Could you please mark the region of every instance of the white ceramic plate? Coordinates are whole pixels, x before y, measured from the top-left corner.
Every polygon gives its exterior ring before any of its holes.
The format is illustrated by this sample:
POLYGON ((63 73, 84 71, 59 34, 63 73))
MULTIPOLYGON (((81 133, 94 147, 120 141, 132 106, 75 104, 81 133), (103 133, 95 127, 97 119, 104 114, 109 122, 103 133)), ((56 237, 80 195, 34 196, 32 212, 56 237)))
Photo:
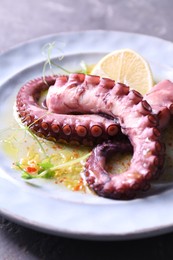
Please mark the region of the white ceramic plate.
MULTIPOLYGON (((173 230, 173 181, 154 183, 150 192, 143 197, 129 201, 115 201, 98 197, 90 194, 85 194, 70 191, 51 182, 43 180, 37 180, 31 186, 20 178, 18 173, 11 169, 12 162, 1 148, 0 153, 0 213, 6 217, 20 224, 52 234, 81 238, 106 240, 117 239, 129 239, 150 236, 167 232, 173 230)), ((71 68, 77 68, 81 60, 91 64, 97 62, 104 54, 116 49, 125 48, 131 48, 137 51, 147 59, 151 65, 156 79, 169 78, 171 79, 173 62, 173 44, 164 40, 147 36, 128 33, 108 31, 84 31, 86 32, 65 33, 43 37, 26 43, 10 50, 0 56, 0 107, 1 129, 8 126, 8 122, 7 117, 12 117, 12 105, 17 91, 24 82, 42 74, 42 62, 45 58, 42 54, 41 50, 46 43, 55 42, 63 49, 64 58, 61 65, 71 68)))

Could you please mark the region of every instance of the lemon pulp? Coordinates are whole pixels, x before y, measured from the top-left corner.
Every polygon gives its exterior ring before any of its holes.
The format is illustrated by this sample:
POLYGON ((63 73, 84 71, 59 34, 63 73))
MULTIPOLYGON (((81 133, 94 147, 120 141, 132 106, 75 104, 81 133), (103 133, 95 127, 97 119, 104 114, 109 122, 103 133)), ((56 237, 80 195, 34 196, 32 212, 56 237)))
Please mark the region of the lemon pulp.
POLYGON ((138 91, 143 95, 149 91, 152 87, 154 83, 153 81, 153 77, 150 66, 149 65, 147 61, 140 55, 136 52, 130 49, 120 49, 122 50, 117 50, 110 53, 103 57, 94 67, 91 72, 92 75, 98 75, 102 77, 110 78, 116 81, 116 82, 120 82, 125 84, 138 91))

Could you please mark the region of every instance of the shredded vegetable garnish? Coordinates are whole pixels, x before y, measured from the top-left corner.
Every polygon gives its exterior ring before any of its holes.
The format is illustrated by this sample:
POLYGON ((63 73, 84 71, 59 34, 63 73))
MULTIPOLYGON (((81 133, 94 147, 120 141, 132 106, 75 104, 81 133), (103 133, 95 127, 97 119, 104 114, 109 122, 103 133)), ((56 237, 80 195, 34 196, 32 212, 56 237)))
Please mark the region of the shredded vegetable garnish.
POLYGON ((26 180, 30 180, 32 179, 39 178, 54 179, 57 183, 61 183, 65 185, 69 188, 76 191, 78 186, 80 189, 84 189, 82 180, 80 174, 83 168, 83 164, 85 160, 86 160, 90 153, 90 149, 89 148, 70 146, 62 144, 55 143, 48 141, 36 136, 30 129, 30 128, 36 121, 30 125, 26 126, 21 123, 17 117, 16 119, 20 127, 13 127, 13 132, 11 136, 5 137, 6 131, 2 131, 3 137, 1 141, 4 145, 6 147, 6 151, 11 150, 10 146, 15 147, 16 150, 14 152, 18 159, 17 161, 13 163, 13 167, 21 172, 21 177, 26 180), (23 136, 21 135, 21 131, 23 131, 23 136))
POLYGON ((26 155, 22 157, 18 161, 14 163, 14 167, 21 171, 21 177, 26 180, 30 180, 32 179, 39 178, 54 179, 57 183, 61 183, 73 190, 78 190, 77 187, 81 190, 85 190, 80 174, 82 172, 84 163, 87 158, 90 154, 89 148, 70 147, 66 145, 55 144, 49 141, 45 141, 41 144, 46 153, 46 155, 38 151, 37 146, 41 147, 39 143, 41 139, 35 136, 34 140, 32 135, 26 137, 28 138, 32 138, 34 142, 32 146, 29 146, 27 150, 28 150, 26 155), (37 140, 35 143, 35 137, 37 140))
POLYGON ((16 162, 15 165, 17 167, 22 171, 22 176, 24 179, 41 178, 53 178, 59 175, 57 170, 64 171, 75 165, 81 168, 82 170, 82 165, 83 163, 87 158, 90 154, 91 153, 87 153, 87 154, 76 159, 71 160, 64 163, 55 165, 51 162, 52 160, 51 156, 48 157, 42 160, 27 160, 25 163, 24 160, 22 160, 20 162, 16 162))
POLYGON ((77 186, 78 186, 80 182, 80 188, 84 189, 83 184, 83 182, 81 182, 80 172, 82 171, 83 163, 89 155, 90 153, 85 154, 87 155, 82 156, 77 159, 74 159, 63 163, 57 164, 58 165, 53 164, 52 159, 53 155, 50 156, 42 160, 41 160, 37 154, 37 159, 27 160, 26 158, 21 160, 20 161, 15 163, 14 166, 19 169, 22 173, 22 178, 26 180, 29 180, 34 178, 38 178, 55 179, 58 183, 62 183, 72 190, 77 190, 77 186))
POLYGON ((90 149, 89 148, 74 146, 70 146, 63 144, 51 142, 37 136, 33 133, 30 129, 33 123, 28 126, 23 125, 20 121, 16 114, 15 115, 16 122, 10 126, 12 127, 0 131, 0 144, 4 151, 13 159, 13 163, 12 167, 20 173, 22 178, 26 181, 32 181, 32 179, 36 179, 40 178, 51 179, 55 181, 56 183, 64 185, 72 190, 80 190, 85 191, 85 187, 80 173, 82 172, 84 163, 90 153, 90 149))

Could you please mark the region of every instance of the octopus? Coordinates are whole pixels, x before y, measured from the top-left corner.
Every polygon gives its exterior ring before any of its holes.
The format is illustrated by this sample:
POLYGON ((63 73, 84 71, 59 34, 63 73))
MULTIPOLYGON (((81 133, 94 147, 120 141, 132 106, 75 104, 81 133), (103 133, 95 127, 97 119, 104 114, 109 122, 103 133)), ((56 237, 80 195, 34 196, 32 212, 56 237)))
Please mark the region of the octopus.
POLYGON ((167 80, 159 83, 149 92, 143 97, 140 93, 121 83, 117 83, 110 79, 97 76, 81 74, 69 74, 71 75, 47 76, 44 81, 42 78, 33 80, 27 83, 19 90, 16 101, 17 111, 22 122, 28 126, 36 134, 44 138, 55 141, 64 141, 70 143, 75 143, 93 146, 91 154, 87 160, 82 174, 85 181, 91 190, 100 196, 113 199, 131 199, 137 196, 142 191, 148 190, 152 179, 157 178, 163 171, 165 153, 165 146, 161 139, 161 133, 168 124, 173 110, 173 96, 171 96, 173 87, 173 83, 167 80), (127 150, 133 153, 129 168, 124 172, 120 174, 111 174, 105 170, 107 158, 112 154, 120 152, 126 152, 127 150), (40 105, 39 101, 41 94, 46 90, 48 91, 45 99, 40 105))

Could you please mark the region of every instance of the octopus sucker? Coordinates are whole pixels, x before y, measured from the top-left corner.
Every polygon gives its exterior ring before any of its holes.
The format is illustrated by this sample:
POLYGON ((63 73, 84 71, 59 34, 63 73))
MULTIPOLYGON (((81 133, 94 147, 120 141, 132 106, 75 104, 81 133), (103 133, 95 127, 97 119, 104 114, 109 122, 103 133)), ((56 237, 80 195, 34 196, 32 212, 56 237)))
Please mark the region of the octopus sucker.
POLYGON ((107 132, 109 136, 115 136, 119 131, 118 126, 114 124, 110 125, 107 127, 107 132))
POLYGON ((79 136, 84 137, 87 135, 87 131, 88 131, 86 127, 82 125, 77 125, 79 126, 76 126, 75 130, 79 136))
POLYGON ((52 123, 51 126, 51 128, 54 134, 55 132, 56 134, 60 132, 60 126, 57 124, 52 123))
POLYGON ((172 111, 173 95, 171 96, 173 85, 170 81, 165 81, 158 84, 148 93, 144 97, 135 90, 131 90, 129 86, 121 83, 117 83, 110 79, 76 73, 68 76, 49 76, 45 78, 46 85, 42 79, 37 79, 26 84, 20 89, 17 98, 17 111, 23 122, 29 126, 31 123, 31 129, 37 134, 45 138, 70 143, 76 142, 85 145, 95 146, 86 162, 83 173, 83 177, 90 188, 97 194, 106 198, 119 199, 131 199, 137 196, 140 192, 148 189, 152 179, 158 177, 163 168, 165 155, 165 146, 161 140, 162 132, 169 122, 172 111), (111 174, 105 170, 106 159, 113 153, 122 153, 128 150, 133 154, 129 168, 124 172, 120 174, 111 174), (44 106, 40 106, 38 102, 40 94, 43 90, 48 90, 44 106))
POLYGON ((68 136, 71 135, 72 131, 71 127, 69 126, 71 125, 64 125, 63 128, 63 133, 68 136))
POLYGON ((93 125, 90 130, 91 131, 91 135, 95 137, 97 137, 101 136, 103 131, 102 132, 102 127, 98 125, 93 125))

